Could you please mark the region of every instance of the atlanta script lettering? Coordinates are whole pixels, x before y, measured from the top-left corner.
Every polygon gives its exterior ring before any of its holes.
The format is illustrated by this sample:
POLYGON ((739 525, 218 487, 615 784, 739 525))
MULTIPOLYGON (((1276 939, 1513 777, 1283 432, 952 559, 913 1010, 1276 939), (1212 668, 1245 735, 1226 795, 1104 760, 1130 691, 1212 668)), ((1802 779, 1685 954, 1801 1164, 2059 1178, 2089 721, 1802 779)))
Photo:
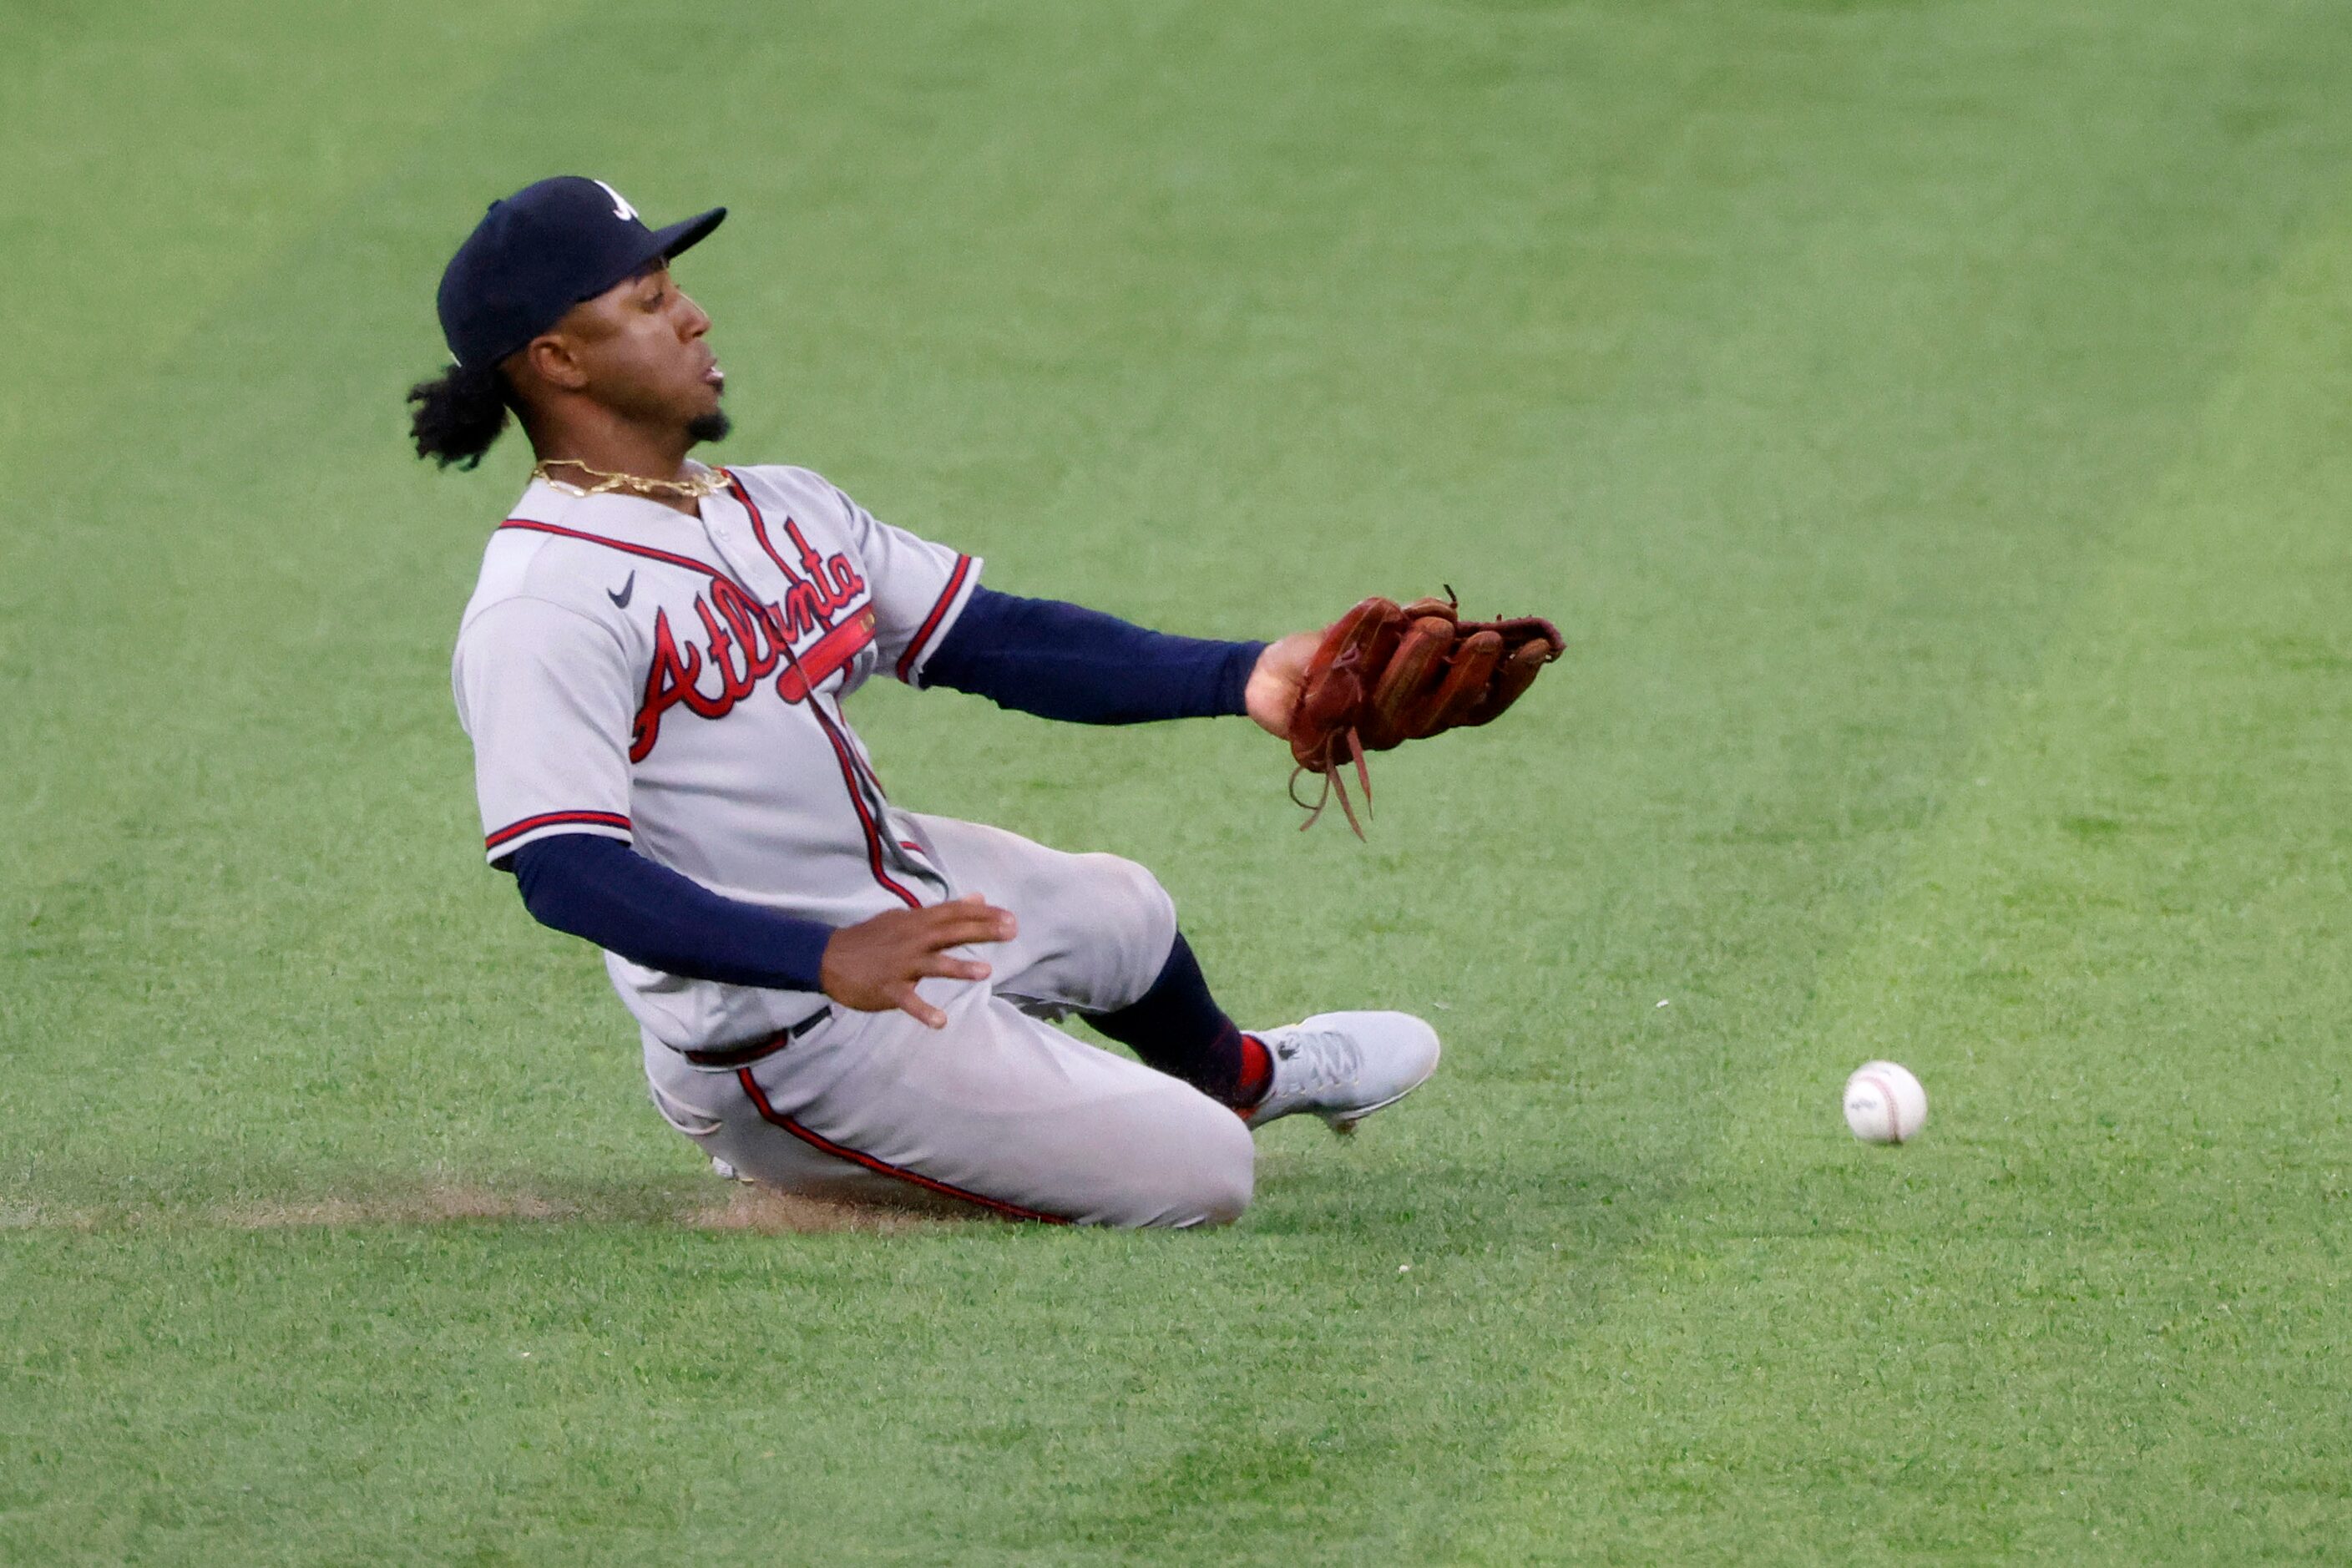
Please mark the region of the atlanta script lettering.
POLYGON ((681 640, 665 611, 657 611, 653 630, 654 650, 644 697, 633 728, 630 761, 640 762, 656 746, 663 713, 680 703, 700 718, 721 719, 772 673, 778 697, 797 703, 873 641, 877 618, 870 604, 840 620, 867 584, 844 553, 822 559, 790 519, 782 523, 805 574, 796 573, 772 543, 763 521, 754 521, 758 542, 789 583, 782 604, 762 604, 740 584, 719 576, 693 603, 702 637, 681 640), (805 649, 797 645, 813 633, 819 634, 805 649))

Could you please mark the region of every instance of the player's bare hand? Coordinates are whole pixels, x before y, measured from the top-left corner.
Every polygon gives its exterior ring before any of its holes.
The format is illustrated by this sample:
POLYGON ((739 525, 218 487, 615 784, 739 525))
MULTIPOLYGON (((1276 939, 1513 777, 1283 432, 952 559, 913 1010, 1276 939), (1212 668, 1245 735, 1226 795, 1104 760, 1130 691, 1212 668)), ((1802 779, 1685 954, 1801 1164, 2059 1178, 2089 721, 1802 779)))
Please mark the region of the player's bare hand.
POLYGON ((947 950, 971 944, 1008 941, 1016 933, 1014 916, 975 893, 936 906, 887 911, 832 933, 821 960, 820 981, 824 994, 841 1005, 861 1012, 903 1011, 932 1029, 944 1027, 947 1015, 917 994, 917 981, 932 976, 979 982, 992 973, 986 963, 951 955, 947 950))
POLYGON ((1298 702, 1308 664, 1322 637, 1320 631, 1294 633, 1268 645, 1261 654, 1244 688, 1248 716, 1275 736, 1287 738, 1293 713, 1298 702))

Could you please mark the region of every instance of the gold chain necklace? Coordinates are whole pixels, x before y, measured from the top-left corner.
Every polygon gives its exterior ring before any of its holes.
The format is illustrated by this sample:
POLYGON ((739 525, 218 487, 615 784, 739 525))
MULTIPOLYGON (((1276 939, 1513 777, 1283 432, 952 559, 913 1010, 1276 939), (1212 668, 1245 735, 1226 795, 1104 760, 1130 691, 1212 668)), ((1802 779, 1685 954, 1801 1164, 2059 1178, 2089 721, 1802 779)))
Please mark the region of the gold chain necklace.
POLYGON ((665 496, 679 500, 698 500, 725 491, 729 481, 723 470, 709 468, 685 479, 661 479, 597 469, 575 459, 545 459, 534 464, 530 477, 575 498, 621 491, 650 497, 665 496), (554 478, 550 468, 559 466, 576 469, 592 477, 598 482, 585 487, 554 478))

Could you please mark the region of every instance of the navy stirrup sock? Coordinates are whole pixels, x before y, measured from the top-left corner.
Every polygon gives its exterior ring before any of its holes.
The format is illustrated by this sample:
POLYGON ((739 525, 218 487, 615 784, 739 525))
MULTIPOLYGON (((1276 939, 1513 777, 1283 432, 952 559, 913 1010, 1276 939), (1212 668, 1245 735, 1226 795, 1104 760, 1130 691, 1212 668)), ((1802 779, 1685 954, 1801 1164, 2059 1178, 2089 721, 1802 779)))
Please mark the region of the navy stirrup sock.
POLYGON ((1227 1106, 1244 1110, 1261 1100, 1271 1078, 1271 1061, 1261 1043, 1243 1033, 1215 1002, 1190 946, 1179 932, 1162 971, 1141 997, 1124 1008, 1090 1016, 1087 1021, 1099 1032, 1131 1047, 1148 1066, 1184 1080, 1227 1106))

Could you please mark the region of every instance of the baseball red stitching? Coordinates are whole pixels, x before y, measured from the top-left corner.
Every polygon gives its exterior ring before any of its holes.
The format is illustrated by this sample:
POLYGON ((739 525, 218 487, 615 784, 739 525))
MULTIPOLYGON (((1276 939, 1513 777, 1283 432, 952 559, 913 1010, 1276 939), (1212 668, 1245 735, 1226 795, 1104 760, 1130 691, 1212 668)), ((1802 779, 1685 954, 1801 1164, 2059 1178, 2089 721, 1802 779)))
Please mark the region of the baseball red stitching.
POLYGON ((1871 1073, 1865 1079, 1878 1088, 1886 1109, 1888 1142, 1898 1143, 1906 1141, 1901 1129, 1899 1106, 1891 1083, 1882 1074, 1871 1073))

